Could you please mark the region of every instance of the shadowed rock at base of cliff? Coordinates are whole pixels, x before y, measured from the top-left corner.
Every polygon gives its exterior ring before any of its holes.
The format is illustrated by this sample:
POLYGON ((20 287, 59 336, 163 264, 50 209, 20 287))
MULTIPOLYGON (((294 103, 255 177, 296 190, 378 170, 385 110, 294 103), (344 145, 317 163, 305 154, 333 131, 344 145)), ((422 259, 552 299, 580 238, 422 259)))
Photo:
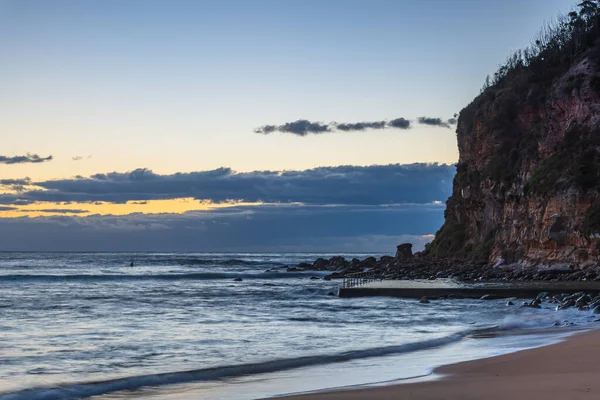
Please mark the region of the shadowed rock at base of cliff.
POLYGON ((596 8, 590 21, 581 46, 550 48, 541 48, 538 55, 525 61, 516 56, 492 85, 486 85, 479 96, 460 112, 457 129, 459 157, 452 195, 448 200, 444 224, 424 253, 432 259, 452 256, 497 264, 546 265, 563 263, 583 266, 597 264, 600 260, 600 39, 600 8, 596 8))

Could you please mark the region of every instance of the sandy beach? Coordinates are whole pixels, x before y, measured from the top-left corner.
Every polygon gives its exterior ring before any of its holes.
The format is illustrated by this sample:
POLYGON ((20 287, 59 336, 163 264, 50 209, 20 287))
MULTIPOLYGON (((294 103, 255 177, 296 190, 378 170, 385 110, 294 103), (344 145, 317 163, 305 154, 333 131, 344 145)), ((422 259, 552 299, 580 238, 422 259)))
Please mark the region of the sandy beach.
POLYGON ((600 398, 600 331, 593 331, 575 335, 561 343, 534 349, 526 350, 506 355, 445 366, 437 369, 434 373, 442 375, 441 379, 434 381, 371 388, 346 390, 283 397, 287 400, 323 400, 404 399, 427 400, 431 399, 458 400, 484 399, 489 400, 511 399, 546 400, 563 400, 596 399, 600 398))

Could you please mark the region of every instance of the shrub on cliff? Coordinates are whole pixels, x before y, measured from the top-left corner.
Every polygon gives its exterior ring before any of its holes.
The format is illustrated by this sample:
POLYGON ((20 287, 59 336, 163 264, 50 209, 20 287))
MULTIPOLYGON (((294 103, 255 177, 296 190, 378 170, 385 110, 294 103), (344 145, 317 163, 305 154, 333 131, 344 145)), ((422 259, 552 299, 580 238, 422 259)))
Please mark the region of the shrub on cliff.
POLYGON ((592 190, 600 190, 600 152, 596 149, 600 148, 600 129, 591 130, 574 124, 565 134, 563 141, 559 143, 553 153, 548 157, 542 160, 532 174, 531 178, 526 187, 526 192, 541 195, 552 192, 564 190, 575 187, 584 192, 592 190))
POLYGON ((600 234, 600 204, 594 204, 587 210, 584 218, 584 222, 582 227, 584 232, 588 235, 600 234))

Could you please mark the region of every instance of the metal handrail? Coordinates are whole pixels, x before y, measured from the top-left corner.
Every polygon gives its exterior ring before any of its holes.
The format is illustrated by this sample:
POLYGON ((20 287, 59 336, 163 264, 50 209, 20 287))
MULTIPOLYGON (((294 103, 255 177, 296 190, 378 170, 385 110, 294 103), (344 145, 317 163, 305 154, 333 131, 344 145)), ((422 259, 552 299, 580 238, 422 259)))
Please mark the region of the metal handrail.
POLYGON ((363 285, 371 282, 384 280, 380 272, 372 271, 367 271, 365 272, 361 272, 349 274, 344 276, 342 286, 344 288, 349 288, 363 285))

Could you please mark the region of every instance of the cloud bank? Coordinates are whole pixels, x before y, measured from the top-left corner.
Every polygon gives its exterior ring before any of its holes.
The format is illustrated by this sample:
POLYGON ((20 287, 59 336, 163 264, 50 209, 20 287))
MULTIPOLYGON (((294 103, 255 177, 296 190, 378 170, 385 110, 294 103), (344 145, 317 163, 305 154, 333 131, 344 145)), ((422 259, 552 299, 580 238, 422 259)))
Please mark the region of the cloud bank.
POLYGON ((53 156, 51 155, 47 157, 41 157, 36 154, 29 154, 29 153, 23 156, 4 156, 0 155, 0 163, 7 164, 12 164, 35 163, 40 163, 50 161, 53 159, 53 156))
POLYGON ((258 251, 393 252, 397 243, 411 241, 418 250, 443 223, 444 200, 450 195, 455 167, 450 165, 429 164, 321 167, 302 171, 259 171, 239 173, 228 168, 162 175, 143 168, 128 172, 115 172, 68 179, 33 182, 27 178, 20 180, 2 180, 7 184, 25 184, 28 189, 21 192, 0 194, 0 211, 8 212, 6 218, 0 218, 0 250, 75 251, 258 251), (142 204, 148 201, 189 197, 219 203, 234 200, 262 204, 258 205, 239 205, 203 211, 190 211, 180 214, 87 215, 86 211, 77 208, 76 204, 83 202, 97 204, 132 202, 142 204), (17 212, 24 212, 18 206, 35 203, 40 207, 32 212, 59 214, 51 216, 7 218, 17 212), (60 208, 53 203, 74 204, 71 208, 60 208))
POLYGON ((36 212, 48 213, 71 214, 80 214, 89 212, 87 210, 77 209, 40 209, 38 210, 32 210, 36 212))
POLYGON ((375 122, 368 122, 346 123, 335 123, 335 128, 342 131, 363 131, 367 129, 384 129, 388 124, 384 121, 377 121, 375 122))
MULTIPOLYGON (((411 126, 411 121, 405 118, 401 117, 387 121, 366 121, 350 123, 345 123, 332 122, 328 124, 324 124, 320 122, 314 122, 304 119, 286 123, 282 125, 264 125, 254 129, 254 133, 269 134, 277 132, 288 133, 303 137, 309 134, 321 134, 336 131, 348 132, 357 131, 364 131, 369 129, 376 130, 386 129, 390 128, 395 129, 409 129, 411 126)), ((420 124, 437 127, 450 128, 457 123, 456 117, 445 120, 438 117, 419 117, 416 121, 420 124)))
POLYGON ((409 241, 415 244, 417 250, 432 239, 430 233, 438 229, 443 220, 443 207, 438 205, 360 206, 304 206, 288 204, 253 207, 239 207, 202 212, 190 212, 183 214, 134 214, 126 216, 53 216, 49 217, 0 219, 1 250, 74 251, 263 251, 384 252, 393 254, 398 243, 409 241))
POLYGON ((255 133, 268 134, 276 132, 289 133, 299 136, 305 136, 309 134, 319 134, 331 132, 336 130, 345 132, 358 131, 363 131, 369 129, 383 129, 387 128, 404 129, 410 128, 410 121, 404 118, 397 118, 388 122, 384 121, 367 121, 351 123, 344 123, 332 122, 328 124, 301 119, 293 122, 289 122, 282 125, 266 125, 259 127, 254 130, 255 133))
POLYGON ((443 120, 442 118, 426 117, 419 117, 418 119, 418 123, 426 125, 439 127, 450 128, 457 123, 457 119, 455 118, 451 118, 447 120, 443 120))
POLYGON ((31 179, 27 177, 26 178, 18 179, 0 179, 0 185, 6 186, 19 185, 23 186, 25 185, 29 185, 31 181, 31 179))
POLYGON ((302 171, 259 171, 238 173, 227 167, 206 171, 161 175, 144 168, 124 173, 115 172, 68 179, 31 182, 34 186, 42 188, 15 194, 0 194, 0 204, 28 204, 36 202, 104 202, 118 203, 179 198, 191 198, 211 201, 216 203, 232 201, 275 203, 299 203, 316 205, 347 204, 378 205, 405 203, 428 203, 446 199, 450 194, 455 167, 450 165, 417 163, 407 165, 393 164, 389 165, 321 167, 302 171))

